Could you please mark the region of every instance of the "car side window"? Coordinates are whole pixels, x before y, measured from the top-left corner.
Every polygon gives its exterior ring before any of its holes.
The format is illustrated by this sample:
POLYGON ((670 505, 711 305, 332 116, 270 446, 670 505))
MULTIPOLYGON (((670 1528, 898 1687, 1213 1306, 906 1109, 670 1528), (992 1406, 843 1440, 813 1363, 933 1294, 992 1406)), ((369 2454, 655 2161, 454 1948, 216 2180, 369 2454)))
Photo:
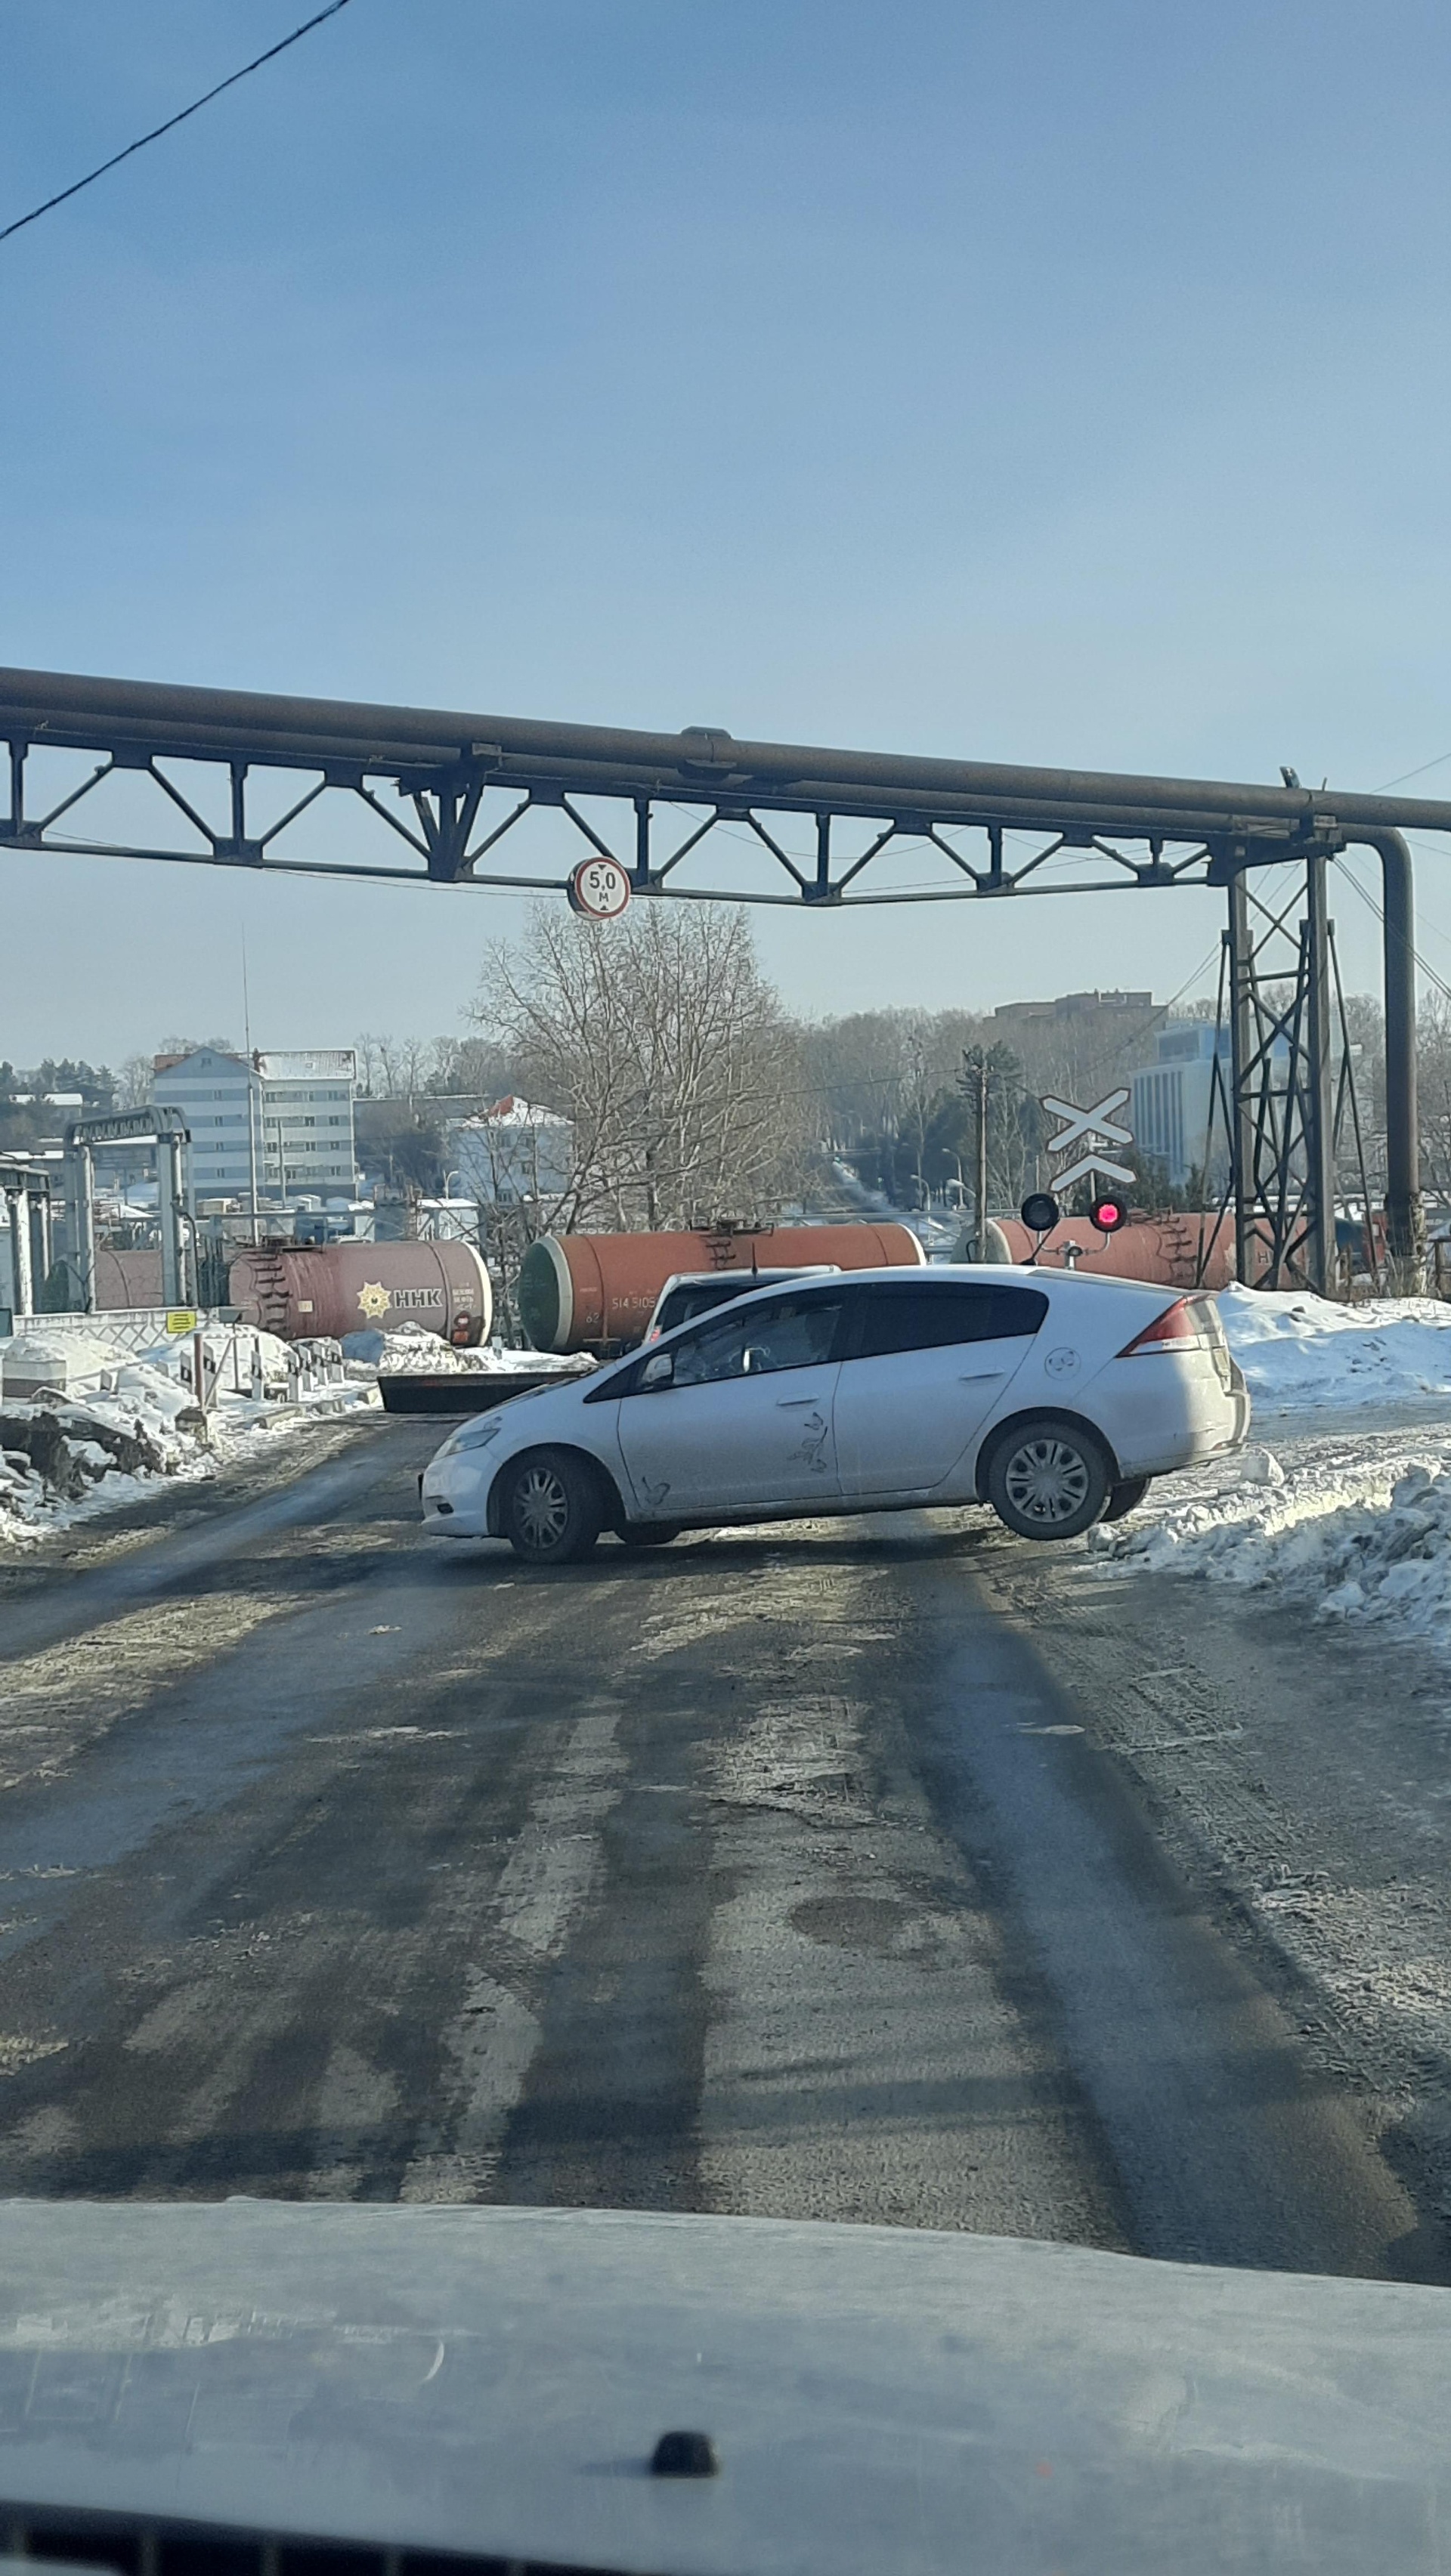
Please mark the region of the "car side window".
POLYGON ((673 1384, 680 1386, 714 1383, 747 1375, 774 1373, 818 1364, 831 1358, 842 1301, 840 1297, 798 1296, 743 1310, 737 1307, 675 1344, 673 1384))
POLYGON ((1050 1304, 1045 1293, 1017 1286, 915 1281, 874 1283, 855 1292, 860 1307, 848 1345, 852 1357, 867 1358, 978 1341, 1031 1336, 1038 1331, 1050 1304))

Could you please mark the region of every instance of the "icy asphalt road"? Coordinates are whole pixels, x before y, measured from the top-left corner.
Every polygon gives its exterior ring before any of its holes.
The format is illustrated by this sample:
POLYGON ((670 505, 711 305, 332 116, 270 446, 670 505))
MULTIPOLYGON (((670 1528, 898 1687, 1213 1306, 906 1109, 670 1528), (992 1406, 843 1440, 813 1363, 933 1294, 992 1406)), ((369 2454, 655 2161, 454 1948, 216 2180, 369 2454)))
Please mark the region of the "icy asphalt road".
MULTIPOLYGON (((9 1574, 0 1609, 0 2192, 512 2200, 849 2218, 1054 2237, 1208 2261, 1446 2278, 1442 2228, 1366 2088, 1307 2039, 1295 1980, 1226 1897, 1222 1859, 1183 1831, 1132 1730, 1184 1733, 1206 1685, 1240 1706, 1255 1678, 1230 1605, 1152 1580, 1097 1588, 1085 1562, 1015 1545, 981 1515, 793 1526, 634 1558, 607 1542, 587 1568, 532 1576, 495 1548, 442 1553, 417 1537, 414 1477, 440 1430, 391 1422, 354 1438, 299 1481, 108 1558, 9 1574)), ((1307 1718, 1315 1693, 1314 1652, 1281 1660, 1307 1718)))

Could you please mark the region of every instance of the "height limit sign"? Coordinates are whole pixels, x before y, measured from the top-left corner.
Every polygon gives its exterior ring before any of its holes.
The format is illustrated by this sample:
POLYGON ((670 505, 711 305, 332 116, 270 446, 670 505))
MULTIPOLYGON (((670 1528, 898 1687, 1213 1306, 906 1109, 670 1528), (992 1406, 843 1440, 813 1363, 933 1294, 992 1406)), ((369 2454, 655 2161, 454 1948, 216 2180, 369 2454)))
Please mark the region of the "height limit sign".
POLYGON ((567 894, 572 909, 585 918, 597 921, 611 921, 620 918, 628 907, 631 891, 629 877, 623 866, 611 856, 596 855, 581 862, 568 879, 567 894))

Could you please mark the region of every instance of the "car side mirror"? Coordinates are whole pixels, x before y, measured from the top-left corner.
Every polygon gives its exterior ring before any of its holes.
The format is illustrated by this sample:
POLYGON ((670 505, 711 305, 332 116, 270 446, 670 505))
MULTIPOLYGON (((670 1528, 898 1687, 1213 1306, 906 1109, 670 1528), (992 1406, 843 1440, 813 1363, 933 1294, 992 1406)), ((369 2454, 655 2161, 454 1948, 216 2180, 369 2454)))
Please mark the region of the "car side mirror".
POLYGON ((672 1383, 674 1375, 674 1354, 670 1351, 661 1351, 653 1354, 645 1364, 640 1381, 641 1391, 649 1391, 665 1387, 672 1383))

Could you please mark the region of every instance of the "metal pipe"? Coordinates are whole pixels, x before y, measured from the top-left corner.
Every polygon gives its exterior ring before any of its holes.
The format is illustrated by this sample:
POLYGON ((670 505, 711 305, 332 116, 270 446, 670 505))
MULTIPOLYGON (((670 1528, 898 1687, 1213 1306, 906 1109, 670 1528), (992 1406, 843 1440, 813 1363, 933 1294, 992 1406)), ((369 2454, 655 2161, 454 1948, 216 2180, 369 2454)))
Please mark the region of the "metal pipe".
POLYGON ((30 1237, 30 1198, 28 1189, 7 1187, 4 1192, 10 1221, 13 1294, 13 1311, 16 1318, 27 1317, 33 1312, 33 1286, 30 1237))
POLYGON ((38 1195, 35 1214, 35 1225, 39 1240, 39 1267, 42 1294, 49 1280, 53 1264, 52 1204, 48 1190, 38 1195))
POLYGON ((562 766, 580 766, 572 784, 586 789, 591 772, 599 792, 668 794, 709 805, 718 794, 739 803, 754 785, 824 809, 880 793, 890 811, 895 793, 995 804, 1001 800, 1174 815, 1190 812, 1232 822, 1268 819, 1303 829, 1327 815, 1358 837, 1396 827, 1451 830, 1451 804, 1432 800, 987 763, 734 740, 723 729, 694 727, 675 734, 504 718, 477 713, 283 696, 0 668, 0 736, 84 750, 127 742, 155 757, 210 757, 285 765, 337 765, 373 775, 461 765, 506 779, 532 767, 557 780, 562 766))
POLYGON ((1330 1053, 1330 1012, 1326 861, 1318 852, 1308 860, 1306 870, 1307 915, 1304 927, 1308 988, 1306 993, 1304 1139, 1308 1189, 1306 1266, 1312 1288, 1323 1297, 1330 1293, 1334 1280, 1335 1244, 1335 1194, 1334 1129, 1330 1053))
POLYGON ((158 1140, 157 1160, 163 1305, 177 1309, 184 1303, 185 1289, 182 1237, 182 1192, 181 1139, 175 1134, 166 1134, 158 1140))
POLYGON ((1386 1206, 1387 1250, 1392 1260, 1406 1266, 1413 1286, 1420 1286, 1425 1254, 1423 1213, 1420 1194, 1416 1046, 1416 1012, 1413 863, 1407 842, 1400 831, 1357 828, 1348 837, 1377 851, 1382 869, 1383 969, 1385 1020, 1385 1101, 1387 1149, 1386 1206))
POLYGON ((1240 1282, 1247 1285, 1254 1283, 1256 1242, 1253 1215, 1258 1195, 1256 1131, 1250 1095, 1251 1072, 1256 1052, 1253 1006, 1253 946, 1244 871, 1236 871, 1229 884, 1228 968, 1231 1044, 1232 1150, 1235 1203, 1235 1269, 1240 1282))
POLYGON ((83 1142, 68 1145, 67 1160, 69 1167, 67 1191, 69 1243, 79 1285, 82 1313, 95 1312, 94 1158, 88 1145, 83 1142))

